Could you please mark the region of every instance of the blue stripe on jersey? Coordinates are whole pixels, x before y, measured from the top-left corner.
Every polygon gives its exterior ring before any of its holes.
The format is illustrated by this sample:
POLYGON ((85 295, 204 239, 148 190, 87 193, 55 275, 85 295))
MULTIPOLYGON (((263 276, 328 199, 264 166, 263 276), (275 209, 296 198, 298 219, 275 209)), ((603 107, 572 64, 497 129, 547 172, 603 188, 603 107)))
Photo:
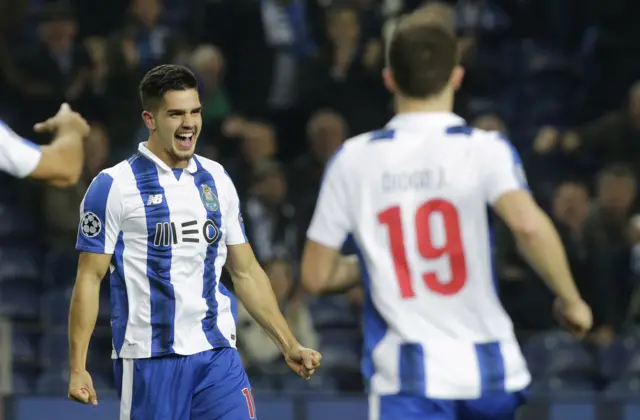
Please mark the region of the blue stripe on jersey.
POLYGON ((129 312, 127 291, 125 282, 123 261, 124 245, 123 234, 121 231, 115 244, 114 257, 114 264, 115 270, 111 273, 110 280, 110 296, 111 318, 111 324, 113 340, 113 345, 118 356, 123 346, 127 325, 129 312))
MULTIPOLYGON (((220 239, 219 233, 218 238, 212 243, 208 245, 204 264, 203 293, 203 297, 206 301, 208 309, 204 319, 202 321, 202 326, 209 343, 215 348, 228 347, 231 345, 219 329, 217 325, 218 311, 218 303, 216 299, 216 289, 219 278, 215 268, 215 261, 218 255, 218 247, 220 239)), ((215 181, 210 173, 204 169, 198 159, 194 158, 197 165, 197 170, 194 176, 195 185, 198 191, 202 192, 202 185, 208 186, 218 200, 218 193, 215 181)), ((207 219, 213 221, 219 232, 222 225, 222 217, 219 200, 214 212, 207 208, 207 219)))
POLYGON ((160 185, 157 166, 153 162, 140 154, 129 160, 145 210, 148 237, 147 242, 147 275, 150 287, 150 295, 152 338, 152 357, 174 353, 173 347, 174 339, 174 327, 176 306, 174 289, 171 280, 172 245, 165 246, 161 244, 156 246, 153 242, 157 223, 170 222, 170 212, 166 199, 164 188, 160 185), (155 205, 156 201, 148 202, 149 195, 160 195, 164 198, 161 202, 155 205))
POLYGON ((504 136, 500 134, 499 139, 507 144, 510 150, 512 156, 515 172, 516 170, 516 178, 519 182, 521 188, 529 190, 529 188, 524 171, 523 167, 524 167, 520 156, 517 150, 513 144, 504 136))
POLYGON ((371 133, 370 141, 387 140, 393 140, 395 136, 395 130, 391 129, 380 129, 382 130, 378 130, 371 133))
POLYGON ((364 328, 363 353, 361 364, 362 373, 366 380, 370 380, 375 372, 375 367, 372 358, 373 351, 385 336, 388 327, 385 321, 376 309, 371 297, 371 279, 361 249, 354 238, 350 235, 347 241, 352 240, 360 264, 365 295, 365 299, 363 307, 364 328))
POLYGON ((91 237, 83 234, 82 230, 83 226, 80 226, 76 246, 77 250, 98 253, 104 253, 105 249, 106 215, 107 202, 110 190, 113 183, 113 178, 108 174, 103 172, 96 177, 89 187, 86 193, 83 206, 83 214, 93 213, 100 222, 100 228, 96 236, 91 237))
POLYGON ((499 341, 490 343, 476 344, 475 346, 480 375, 481 385, 481 396, 506 392, 505 385, 505 369, 504 362, 499 341))
POLYGON ((471 135, 473 131, 473 127, 472 127, 465 125, 462 125, 458 126, 452 126, 447 128, 445 132, 448 135, 457 135, 455 134, 467 135, 467 136, 471 135))
POLYGON ((400 344, 399 355, 399 367, 400 393, 406 393, 416 395, 424 395, 426 388, 425 359, 424 350, 421 344, 413 343, 405 343, 400 344))

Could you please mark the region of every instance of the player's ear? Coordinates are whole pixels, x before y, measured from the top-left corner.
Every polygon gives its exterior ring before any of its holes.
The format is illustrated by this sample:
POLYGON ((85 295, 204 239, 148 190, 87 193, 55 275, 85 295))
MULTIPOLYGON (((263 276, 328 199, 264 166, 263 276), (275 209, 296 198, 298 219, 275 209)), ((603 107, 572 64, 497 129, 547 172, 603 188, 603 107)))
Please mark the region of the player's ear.
POLYGON ((462 84, 465 72, 464 68, 462 66, 456 65, 458 66, 455 66, 452 73, 450 82, 456 92, 459 89, 462 84))
POLYGON ((147 129, 151 130, 155 130, 155 121, 154 117, 152 113, 148 111, 143 111, 142 114, 142 118, 147 129))
POLYGON ((396 84, 391 69, 387 67, 385 67, 382 71, 382 76, 384 84, 387 90, 392 93, 396 93, 396 84))

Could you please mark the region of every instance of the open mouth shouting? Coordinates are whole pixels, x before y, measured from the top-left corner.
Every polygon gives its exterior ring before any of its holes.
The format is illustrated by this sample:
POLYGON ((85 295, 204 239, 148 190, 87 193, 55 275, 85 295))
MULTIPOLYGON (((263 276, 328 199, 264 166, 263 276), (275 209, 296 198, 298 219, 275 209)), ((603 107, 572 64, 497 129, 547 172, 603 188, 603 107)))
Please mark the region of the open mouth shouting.
POLYGON ((194 144, 195 136, 195 131, 181 131, 183 132, 178 132, 174 135, 174 139, 176 143, 178 149, 186 151, 191 150, 194 144))

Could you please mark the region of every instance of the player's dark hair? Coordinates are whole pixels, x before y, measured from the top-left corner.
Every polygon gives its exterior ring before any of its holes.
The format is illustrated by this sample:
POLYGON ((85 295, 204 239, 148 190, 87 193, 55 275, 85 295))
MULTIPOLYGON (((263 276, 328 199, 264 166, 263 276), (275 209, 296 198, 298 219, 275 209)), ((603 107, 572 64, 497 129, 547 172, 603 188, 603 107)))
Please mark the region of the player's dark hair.
POLYGON ((445 88, 458 61, 458 54, 457 41, 454 34, 444 25, 434 23, 427 19, 420 19, 412 17, 400 22, 393 34, 388 47, 388 64, 393 74, 399 93, 409 98, 422 99, 437 95, 445 88))
POLYGON ((143 109, 148 111, 157 109, 165 93, 169 91, 179 91, 191 89, 197 89, 197 80, 193 72, 184 66, 176 65, 161 65, 154 68, 147 73, 142 80, 139 86, 139 91, 143 109))

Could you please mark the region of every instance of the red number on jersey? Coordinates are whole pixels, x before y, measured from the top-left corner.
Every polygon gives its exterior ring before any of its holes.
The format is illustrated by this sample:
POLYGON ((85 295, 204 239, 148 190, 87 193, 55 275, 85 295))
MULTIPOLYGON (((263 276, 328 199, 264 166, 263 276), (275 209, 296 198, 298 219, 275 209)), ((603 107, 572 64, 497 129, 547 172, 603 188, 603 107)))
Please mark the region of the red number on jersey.
POLYGON ((243 387, 242 392, 246 400, 247 405, 249 413, 249 417, 250 419, 254 419, 256 418, 256 414, 255 405, 252 393, 252 390, 243 387))
MULTIPOLYGON (((426 285, 431 291, 444 295, 454 295, 462 289, 467 279, 467 270, 462 245, 458 212, 451 202, 440 199, 435 199, 424 203, 418 208, 415 218, 415 226, 417 237, 417 248, 421 256, 425 259, 436 259, 446 255, 450 258, 451 277, 449 282, 443 283, 434 271, 421 274, 426 285), (446 240, 442 246, 436 247, 432 242, 430 223, 430 218, 433 212, 439 212, 443 218, 446 240)), ((390 245, 396 275, 402 298, 407 299, 415 296, 406 255, 404 233, 402 228, 401 211, 399 206, 394 206, 378 214, 378 219, 381 224, 387 225, 390 245)))

